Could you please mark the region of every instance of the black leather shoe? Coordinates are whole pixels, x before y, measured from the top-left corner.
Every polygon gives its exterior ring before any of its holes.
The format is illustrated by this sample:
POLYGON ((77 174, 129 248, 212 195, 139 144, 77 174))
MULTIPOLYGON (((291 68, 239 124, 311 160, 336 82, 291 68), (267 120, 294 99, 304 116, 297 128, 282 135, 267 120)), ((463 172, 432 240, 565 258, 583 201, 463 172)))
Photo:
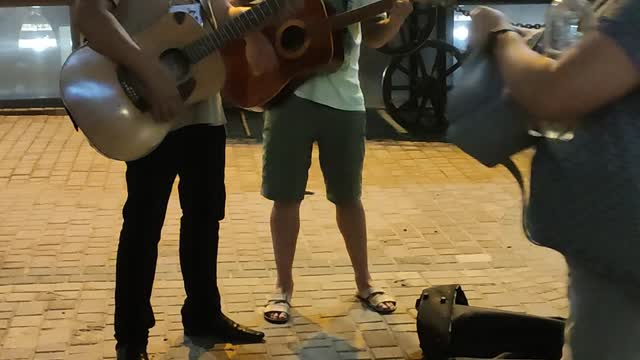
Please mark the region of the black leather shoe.
POLYGON ((202 330, 190 329, 185 328, 184 332, 187 337, 194 338, 208 338, 208 340, 219 344, 224 343, 237 345, 244 344, 263 343, 265 334, 262 332, 256 331, 241 325, 228 318, 222 313, 219 318, 216 319, 207 325, 206 329, 202 330))
POLYGON ((117 360, 149 360, 148 353, 144 350, 138 350, 124 346, 117 350, 117 360))

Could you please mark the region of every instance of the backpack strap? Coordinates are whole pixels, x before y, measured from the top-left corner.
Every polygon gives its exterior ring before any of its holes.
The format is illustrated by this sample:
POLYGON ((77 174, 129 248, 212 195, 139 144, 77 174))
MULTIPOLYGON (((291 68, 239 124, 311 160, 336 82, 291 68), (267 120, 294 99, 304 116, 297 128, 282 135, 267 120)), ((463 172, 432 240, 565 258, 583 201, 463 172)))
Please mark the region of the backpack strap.
POLYGON ((531 234, 529 229, 529 225, 527 220, 527 216, 529 204, 529 200, 526 193, 526 189, 523 175, 516 164, 509 158, 501 163, 505 168, 509 171, 516 181, 520 189, 522 202, 522 225, 523 231, 528 240, 537 245, 540 244, 534 241, 531 234))

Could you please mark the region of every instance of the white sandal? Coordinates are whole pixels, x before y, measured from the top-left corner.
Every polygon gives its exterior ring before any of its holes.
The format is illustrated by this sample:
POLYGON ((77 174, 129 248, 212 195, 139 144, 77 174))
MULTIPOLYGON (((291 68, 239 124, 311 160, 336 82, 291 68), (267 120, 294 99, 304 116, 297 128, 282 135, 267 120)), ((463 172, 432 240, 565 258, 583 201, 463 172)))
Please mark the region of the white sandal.
POLYGON ((271 323, 276 324, 284 324, 288 322, 290 318, 290 311, 291 305, 285 294, 281 293, 278 293, 271 296, 267 301, 263 315, 265 320, 271 323), (285 317, 283 318, 275 318, 271 316, 275 315, 279 315, 284 313, 285 317))
POLYGON ((396 300, 392 297, 387 294, 384 290, 377 288, 371 287, 363 292, 355 295, 357 298, 366 305, 372 310, 377 312, 381 314, 388 314, 393 313, 396 309, 396 300), (393 304, 392 308, 386 309, 380 306, 385 303, 393 304))

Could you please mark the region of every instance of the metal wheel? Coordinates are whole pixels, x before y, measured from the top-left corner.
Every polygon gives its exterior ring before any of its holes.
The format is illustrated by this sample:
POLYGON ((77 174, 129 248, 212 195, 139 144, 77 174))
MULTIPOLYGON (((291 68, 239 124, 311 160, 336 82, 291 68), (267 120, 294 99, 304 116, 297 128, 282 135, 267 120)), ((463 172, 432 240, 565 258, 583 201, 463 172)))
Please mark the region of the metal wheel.
POLYGON ((447 78, 461 66, 462 53, 455 47, 447 43, 435 40, 427 40, 421 48, 407 55, 393 57, 383 76, 383 99, 387 112, 393 116, 400 124, 414 131, 441 132, 446 128, 446 118, 445 113, 447 92, 450 88, 447 78))
POLYGON ((389 55, 398 56, 405 55, 415 50, 427 41, 433 31, 436 24, 436 8, 430 5, 426 5, 418 2, 414 2, 414 9, 409 18, 405 21, 400 30, 398 35, 390 42, 378 50, 383 53, 389 55))

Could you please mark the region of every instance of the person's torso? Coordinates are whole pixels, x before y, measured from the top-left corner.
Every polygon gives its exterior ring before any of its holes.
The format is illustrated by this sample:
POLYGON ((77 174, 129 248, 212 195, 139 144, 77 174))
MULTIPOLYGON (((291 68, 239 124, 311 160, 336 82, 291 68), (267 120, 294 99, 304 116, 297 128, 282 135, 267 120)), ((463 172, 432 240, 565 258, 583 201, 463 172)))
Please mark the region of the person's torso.
MULTIPOLYGON (((114 0, 117 6, 114 12, 115 16, 129 34, 133 36, 139 32, 143 31, 169 12, 178 10, 185 11, 193 11, 199 13, 199 17, 206 29, 211 29, 211 24, 207 19, 213 15, 205 11, 199 4, 197 0, 192 1, 188 0, 114 0)), ((192 105, 187 108, 187 112, 181 115, 174 125, 173 130, 181 128, 185 126, 196 124, 201 124, 224 125, 226 121, 220 95, 216 94, 210 98, 192 105)))
MULTIPOLYGON (((313 77, 296 89, 295 95, 315 102, 341 110, 352 111, 365 111, 365 106, 364 97, 360 86, 359 75, 359 70, 360 46, 362 42, 362 36, 360 24, 353 24, 343 31, 344 58, 344 62, 337 72, 329 74, 324 74, 313 77)), ((354 9, 360 7, 361 0, 324 0, 327 4, 335 9, 338 13, 354 9)))
MULTIPOLYGON (((577 258, 610 274, 623 273, 635 277, 640 284, 640 269, 635 265, 640 249, 640 143, 640 88, 624 97, 586 117, 575 131, 573 140, 569 142, 544 140, 538 145, 532 166, 531 185, 531 200, 529 216, 533 237, 537 242, 560 251, 569 258, 577 258)), ((596 13, 604 17, 616 8, 618 0, 611 0, 606 3, 596 4, 596 13)))

